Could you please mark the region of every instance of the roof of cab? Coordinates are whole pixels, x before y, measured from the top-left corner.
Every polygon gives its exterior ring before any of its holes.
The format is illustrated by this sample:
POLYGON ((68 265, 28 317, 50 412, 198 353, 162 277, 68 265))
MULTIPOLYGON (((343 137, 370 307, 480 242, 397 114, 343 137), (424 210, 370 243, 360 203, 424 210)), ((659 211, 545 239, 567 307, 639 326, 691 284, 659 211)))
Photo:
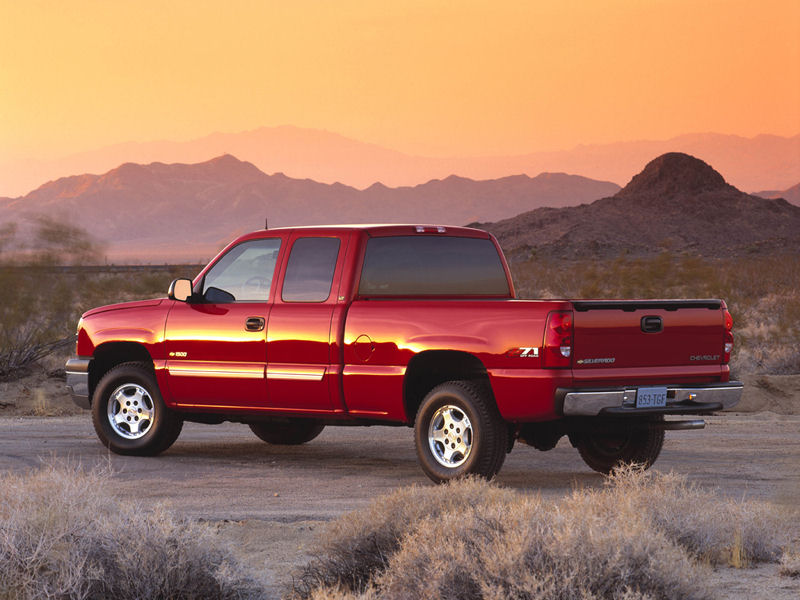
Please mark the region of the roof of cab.
POLYGON ((260 238, 273 233, 290 233, 294 231, 329 233, 357 230, 363 231, 368 235, 373 237, 407 235, 422 235, 426 234, 468 237, 488 238, 489 234, 482 230, 473 228, 447 225, 411 224, 338 224, 336 225, 318 225, 282 227, 258 230, 242 236, 238 239, 260 238))

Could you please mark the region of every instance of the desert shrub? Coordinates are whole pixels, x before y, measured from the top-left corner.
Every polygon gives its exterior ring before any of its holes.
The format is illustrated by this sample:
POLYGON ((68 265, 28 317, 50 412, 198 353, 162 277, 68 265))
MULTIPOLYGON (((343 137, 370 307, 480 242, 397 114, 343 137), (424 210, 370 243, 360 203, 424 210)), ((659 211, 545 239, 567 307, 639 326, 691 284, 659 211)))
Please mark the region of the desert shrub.
POLYGON ((0 477, 0 599, 21 600, 52 598, 67 599, 212 599, 257 598, 263 595, 227 551, 221 548, 206 526, 177 518, 161 507, 151 509, 113 496, 109 477, 99 472, 86 473, 77 468, 56 467, 51 465, 26 475, 7 474, 0 477))
POLYGON ((74 322, 70 329, 64 326, 73 314, 74 298, 78 291, 63 277, 51 270, 54 265, 79 264, 92 260, 97 250, 91 238, 79 228, 45 217, 35 217, 32 222, 33 232, 32 239, 23 245, 13 243, 17 228, 11 225, 4 230, 0 247, 0 378, 6 379, 55 350, 70 343, 74 332, 74 322), (13 251, 1 252, 9 246, 13 251))
POLYGON ((558 502, 508 491, 481 481, 456 482, 436 488, 403 490, 377 501, 368 510, 344 516, 330 526, 319 554, 301 573, 289 597, 339 600, 396 598, 521 599, 542 600, 572 598, 642 600, 646 598, 701 599, 711 597, 702 575, 706 564, 744 565, 749 562, 777 560, 788 537, 780 517, 766 504, 728 501, 690 484, 681 475, 652 473, 630 467, 614 474, 601 489, 580 489, 558 502), (365 551, 372 546, 380 561, 365 551), (375 539, 386 541, 373 547, 375 539))
POLYGON ((127 273, 101 272, 85 267, 103 262, 102 250, 87 233, 79 228, 44 217, 35 217, 24 228, 28 234, 24 243, 17 240, 19 228, 13 223, 0 228, 0 380, 12 379, 26 374, 26 369, 52 352, 73 346, 76 323, 83 312, 95 306, 143 298, 165 296, 169 282, 176 277, 194 275, 200 268, 195 266, 189 273, 182 267, 156 271, 141 270, 127 273))
POLYGON ((350 589, 362 590, 375 575, 386 568, 390 559, 399 550, 401 538, 421 520, 451 512, 455 513, 476 506, 510 503, 515 497, 514 492, 485 484, 481 481, 470 478, 439 488, 412 486, 375 500, 368 508, 334 521, 328 526, 315 559, 303 571, 294 585, 296 595, 307 597, 314 588, 341 584, 350 589))
POLYGON ((782 556, 780 562, 780 573, 783 575, 796 578, 800 576, 800 551, 796 550, 787 550, 782 556))

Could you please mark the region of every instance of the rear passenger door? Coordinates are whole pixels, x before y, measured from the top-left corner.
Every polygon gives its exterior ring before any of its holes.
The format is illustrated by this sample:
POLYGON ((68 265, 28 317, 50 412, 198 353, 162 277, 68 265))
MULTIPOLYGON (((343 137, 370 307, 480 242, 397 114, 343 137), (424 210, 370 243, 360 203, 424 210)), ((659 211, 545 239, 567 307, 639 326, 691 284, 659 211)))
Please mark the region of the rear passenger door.
POLYGON ((277 294, 269 317, 267 337, 267 393, 270 407, 291 411, 310 413, 332 411, 334 407, 332 397, 338 396, 339 372, 339 354, 336 342, 336 328, 332 326, 338 299, 337 295, 343 268, 347 239, 345 235, 314 235, 301 231, 293 234, 290 239, 288 260, 284 261, 281 287, 277 294))

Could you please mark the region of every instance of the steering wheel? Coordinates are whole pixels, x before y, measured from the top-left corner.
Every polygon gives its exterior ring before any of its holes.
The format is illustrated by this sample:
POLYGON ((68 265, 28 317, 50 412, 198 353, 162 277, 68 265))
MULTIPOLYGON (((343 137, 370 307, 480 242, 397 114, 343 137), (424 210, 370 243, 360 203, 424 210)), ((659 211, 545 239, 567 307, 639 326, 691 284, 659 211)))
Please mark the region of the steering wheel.
POLYGON ((268 293, 270 285, 270 280, 264 277, 258 276, 253 276, 246 280, 242 286, 242 297, 248 299, 254 299, 250 297, 265 292, 268 293))

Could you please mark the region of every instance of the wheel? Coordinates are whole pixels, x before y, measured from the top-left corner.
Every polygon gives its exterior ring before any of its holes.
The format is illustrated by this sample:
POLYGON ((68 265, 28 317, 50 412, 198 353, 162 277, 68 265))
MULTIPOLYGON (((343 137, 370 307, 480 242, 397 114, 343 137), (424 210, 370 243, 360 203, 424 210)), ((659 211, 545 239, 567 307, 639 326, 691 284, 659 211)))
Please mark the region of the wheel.
POLYGON ((182 427, 182 419, 164 405, 153 371, 144 363, 123 363, 109 370, 100 380, 93 395, 92 414, 95 431, 103 444, 117 454, 148 456, 159 454, 171 446, 179 435, 182 427))
POLYGON ((470 474, 478 475, 489 479, 498 473, 503 464, 508 446, 509 429, 499 413, 488 385, 466 381, 451 381, 437 386, 427 394, 419 407, 415 422, 415 443, 417 455, 423 470, 430 479, 439 483, 470 474))
POLYGON ((583 434, 575 443, 581 457, 590 468, 601 473, 608 474, 616 467, 622 464, 633 463, 640 464, 646 469, 653 465, 660 453, 664 440, 664 429, 658 426, 659 421, 651 421, 644 423, 630 423, 616 432, 583 434))
POLYGON ((286 420, 249 423, 249 427, 255 435, 265 442, 276 445, 299 445, 310 441, 317 437, 324 429, 324 425, 315 419, 288 419, 286 420))

